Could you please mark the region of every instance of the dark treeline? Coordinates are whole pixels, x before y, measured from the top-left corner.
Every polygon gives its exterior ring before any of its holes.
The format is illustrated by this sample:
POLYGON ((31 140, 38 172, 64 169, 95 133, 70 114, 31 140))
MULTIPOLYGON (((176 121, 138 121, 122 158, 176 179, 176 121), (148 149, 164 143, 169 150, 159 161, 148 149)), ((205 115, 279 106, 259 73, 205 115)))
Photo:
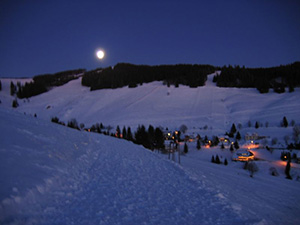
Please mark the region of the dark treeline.
POLYGON ((58 117, 52 117, 51 122, 55 123, 75 129, 80 130, 84 130, 88 132, 92 132, 106 135, 110 135, 110 136, 127 140, 139 145, 143 145, 144 147, 153 151, 155 149, 162 150, 165 148, 164 143, 164 135, 162 131, 159 127, 154 128, 152 125, 149 125, 148 130, 146 129, 144 125, 138 126, 137 130, 133 135, 130 127, 125 127, 121 130, 119 126, 117 126, 115 131, 111 132, 111 130, 114 128, 110 126, 105 126, 101 123, 97 123, 93 125, 89 128, 84 128, 84 124, 78 124, 77 120, 73 119, 69 120, 67 124, 61 121, 60 121, 58 117))
POLYGON ((29 83, 26 82, 24 86, 19 83, 17 84, 18 88, 17 93, 18 98, 27 98, 46 92, 50 87, 63 85, 71 80, 78 78, 76 75, 80 74, 85 72, 85 69, 78 69, 74 70, 71 70, 60 72, 53 74, 38 75, 33 77, 33 81, 29 83))
POLYGON ((288 65, 268 68, 248 68, 236 66, 234 67, 230 66, 221 68, 221 74, 214 77, 214 81, 217 82, 217 86, 222 87, 229 87, 252 88, 256 88, 262 93, 267 93, 271 87, 277 92, 281 93, 285 91, 285 87, 289 87, 290 92, 294 91, 294 87, 300 87, 300 62, 296 62, 288 65))
POLYGON ((138 84, 148 83, 154 81, 165 81, 166 84, 171 85, 175 85, 177 88, 179 84, 186 85, 192 87, 204 86, 208 74, 214 72, 216 68, 214 66, 206 65, 186 65, 188 64, 170 65, 151 66, 143 65, 136 65, 124 63, 120 63, 115 66, 102 69, 98 69, 91 71, 85 73, 82 79, 82 85, 90 87, 92 90, 110 88, 117 88, 126 86, 133 87, 137 87, 138 84))

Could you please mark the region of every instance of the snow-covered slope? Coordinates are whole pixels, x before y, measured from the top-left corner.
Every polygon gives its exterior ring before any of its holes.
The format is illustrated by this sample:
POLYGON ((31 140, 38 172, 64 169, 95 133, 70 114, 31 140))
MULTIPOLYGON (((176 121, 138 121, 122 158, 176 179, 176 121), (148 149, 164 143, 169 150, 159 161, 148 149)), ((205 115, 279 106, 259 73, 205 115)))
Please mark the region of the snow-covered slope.
POLYGON ((222 197, 219 193, 209 189, 199 179, 193 179, 180 167, 139 146, 133 144, 126 141, 100 135, 77 131, 29 116, 0 109, 0 127, 1 133, 0 140, 1 144, 0 151, 0 224, 7 224, 244 224, 247 220, 237 214, 232 207, 231 203, 222 197))
MULTIPOLYGON (((240 123, 244 126, 240 131, 243 137, 246 132, 257 132, 261 135, 265 136, 278 138, 278 143, 284 143, 284 136, 292 137, 292 127, 282 128, 278 126, 283 117, 299 122, 300 109, 299 88, 293 93, 276 94, 272 93, 261 95, 254 89, 219 88, 212 83, 212 75, 210 75, 205 87, 191 89, 183 86, 177 88, 164 86, 158 81, 134 89, 124 88, 113 90, 101 90, 90 92, 88 88, 81 86, 79 79, 28 100, 18 100, 20 105, 17 109, 12 109, 11 105, 13 98, 9 93, 10 79, 1 79, 3 89, 0 93, 0 183, 0 224, 7 224, 300 224, 300 199, 299 166, 293 162, 291 172, 293 180, 285 179, 284 170, 286 163, 279 160, 280 150, 271 153, 266 150, 253 150, 260 159, 257 163, 259 171, 254 178, 250 178, 248 172, 242 169, 242 164, 230 162, 232 152, 218 148, 196 150, 196 142, 189 143, 189 153, 181 157, 181 166, 166 160, 169 156, 154 153, 126 141, 96 134, 75 130, 49 122, 51 117, 56 116, 66 122, 72 118, 89 126, 98 122, 113 126, 122 125, 135 127, 139 124, 162 126, 174 129, 185 123, 190 131, 210 135, 219 135, 229 130, 232 123, 240 123), (230 163, 227 167, 210 163, 211 155, 219 154, 221 160, 228 159, 230 163), (263 123, 268 122, 268 127, 256 129, 246 125, 249 120, 263 123), (270 176, 269 171, 270 167, 275 167, 279 173, 279 177, 270 176), (209 129, 202 129, 206 124, 209 129), (37 113, 37 118, 32 117, 37 113)), ((246 141, 240 141, 241 147, 246 141)))
MULTIPOLYGON (((160 82, 155 82, 143 85, 136 88, 130 88, 126 87, 112 90, 108 89, 90 92, 89 88, 81 86, 81 79, 72 81, 63 86, 55 88, 48 92, 38 96, 30 98, 30 101, 20 99, 17 111, 23 112, 34 115, 35 113, 40 117, 50 120, 50 118, 56 116, 61 120, 66 122, 72 118, 76 118, 79 123, 83 123, 87 126, 101 122, 106 125, 117 126, 131 126, 136 127, 140 124, 168 127, 171 129, 179 128, 180 125, 185 124, 190 128, 195 127, 197 128, 207 126, 218 130, 222 133, 230 128, 232 123, 246 125, 250 119, 253 125, 257 121, 263 123, 268 122, 270 126, 279 124, 284 115, 290 120, 297 120, 300 114, 300 92, 298 87, 293 93, 276 94, 271 89, 269 94, 261 94, 255 89, 220 88, 216 87, 212 80, 214 74, 208 76, 208 80, 205 87, 191 88, 181 85, 178 89, 173 86, 169 88, 160 82)), ((5 107, 11 107, 13 98, 9 94, 9 86, 10 80, 2 80, 4 90, 0 92, 0 99, 5 107)))

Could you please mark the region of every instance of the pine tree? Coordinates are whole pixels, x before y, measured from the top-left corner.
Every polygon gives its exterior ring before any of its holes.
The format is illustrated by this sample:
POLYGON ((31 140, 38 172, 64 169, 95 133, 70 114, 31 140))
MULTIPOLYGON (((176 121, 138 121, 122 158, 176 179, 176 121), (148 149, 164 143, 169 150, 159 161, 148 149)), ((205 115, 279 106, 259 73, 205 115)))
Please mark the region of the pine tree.
POLYGON ((198 138, 197 140, 197 149, 200 150, 201 148, 200 140, 198 138))
POLYGON ((150 147, 148 141, 148 135, 147 133, 144 125, 140 126, 139 126, 136 133, 135 134, 135 141, 137 144, 141 144, 142 145, 146 148, 149 148, 150 147))
POLYGON ((234 144, 235 149, 239 149, 239 145, 238 141, 235 141, 234 144))
POLYGON ((286 117, 284 116, 282 123, 284 127, 288 127, 288 122, 286 117))
POLYGON ((259 124, 256 120, 255 127, 257 130, 259 128, 259 124))
POLYGON ((234 148, 232 144, 231 143, 230 150, 232 153, 234 150, 234 148))
POLYGON ((241 138, 240 132, 237 132, 236 136, 236 140, 240 140, 241 138))
POLYGON ((67 126, 71 128, 80 130, 78 124, 77 120, 74 118, 73 118, 69 121, 68 122, 67 126))
POLYGON ((151 125, 149 125, 148 130, 148 137, 151 148, 152 149, 153 149, 155 140, 155 134, 154 127, 151 125))
POLYGON ((121 133, 120 128, 121 127, 117 126, 116 131, 116 137, 119 138, 121 137, 121 133))
POLYGON ((125 125, 122 130, 122 138, 127 140, 127 133, 125 125))
POLYGON ((184 153, 187 154, 188 152, 188 147, 185 141, 184 149, 184 153))
POLYGON ((236 131, 236 127, 234 123, 233 122, 230 132, 231 133, 233 134, 236 133, 237 129, 236 131))
POLYGON ((225 149, 224 143, 221 144, 221 149, 225 149))
POLYGON ((132 134, 131 129, 129 126, 127 129, 127 140, 132 141, 133 141, 133 137, 132 134))
POLYGON ((0 79, 0 92, 2 89, 2 84, 0 79))
POLYGON ((16 92, 16 87, 13 82, 11 82, 10 87, 10 94, 13 96, 16 92))
POLYGON ((288 160, 285 170, 286 178, 288 179, 292 179, 292 178, 290 174, 291 164, 290 166, 291 161, 289 160, 288 160))
POLYGON ((218 155, 216 155, 215 163, 218 164, 222 163, 221 162, 218 155))
POLYGON ((164 147, 164 137, 163 133, 160 128, 157 127, 154 132, 154 139, 155 147, 158 149, 164 149, 165 145, 164 147))
POLYGON ((224 164, 226 167, 228 164, 228 162, 226 158, 225 157, 224 164))
POLYGON ((212 156, 211 161, 213 163, 215 163, 215 159, 213 154, 212 156))

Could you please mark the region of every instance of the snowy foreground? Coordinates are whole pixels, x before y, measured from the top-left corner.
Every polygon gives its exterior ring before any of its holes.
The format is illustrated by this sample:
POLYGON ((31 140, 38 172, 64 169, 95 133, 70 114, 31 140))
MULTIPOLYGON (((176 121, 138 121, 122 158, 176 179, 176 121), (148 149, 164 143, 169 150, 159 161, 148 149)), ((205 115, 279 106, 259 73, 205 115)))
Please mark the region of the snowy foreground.
POLYGON ((238 163, 229 162, 228 166, 213 164, 209 162, 210 154, 203 149, 199 151, 191 149, 190 153, 181 157, 182 162, 181 166, 166 159, 166 155, 154 153, 126 141, 97 134, 82 132, 58 125, 32 117, 0 108, 0 128, 1 132, 0 163, 0 179, 1 183, 0 194, 0 224, 7 224, 299 224, 300 220, 299 199, 300 182, 292 181, 279 177, 260 175, 250 178, 247 172, 238 168, 238 163))
POLYGON ((134 145, 128 142, 100 135, 81 132, 47 122, 42 121, 32 117, 5 111, 0 109, 1 128, 0 173, 1 184, 0 195, 0 224, 7 224, 244 224, 250 222, 257 222, 261 220, 247 218, 237 213, 231 203, 220 193, 206 186, 201 179, 193 177, 178 165, 162 159, 155 154, 139 146, 134 145))

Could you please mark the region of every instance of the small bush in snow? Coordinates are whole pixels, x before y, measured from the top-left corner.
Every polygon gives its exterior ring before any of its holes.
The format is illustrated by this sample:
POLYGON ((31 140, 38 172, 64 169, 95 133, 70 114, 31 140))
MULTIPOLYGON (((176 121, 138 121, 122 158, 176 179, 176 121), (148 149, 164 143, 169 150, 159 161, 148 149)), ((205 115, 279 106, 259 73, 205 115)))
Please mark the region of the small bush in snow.
POLYGON ((274 176, 279 176, 279 174, 276 168, 275 167, 271 167, 269 170, 271 175, 274 176))
POLYGON ((248 168, 248 161, 246 161, 243 167, 244 170, 247 170, 248 168))
POLYGON ((249 119, 248 123, 248 127, 251 127, 252 125, 251 121, 249 119))
POLYGON ((276 145, 278 141, 278 139, 277 138, 273 138, 271 142, 272 145, 276 145))
POLYGON ((184 133, 188 130, 187 126, 183 124, 183 125, 180 126, 180 130, 183 134, 184 133))
POLYGON ((258 167, 255 162, 250 162, 249 161, 248 166, 247 168, 250 173, 250 177, 253 177, 254 173, 258 171, 259 170, 258 167))
POLYGON ((17 99, 13 100, 12 105, 13 108, 17 108, 19 105, 17 100, 15 100, 17 99))
POLYGON ((294 126, 295 124, 295 120, 292 120, 291 122, 291 126, 294 126))

